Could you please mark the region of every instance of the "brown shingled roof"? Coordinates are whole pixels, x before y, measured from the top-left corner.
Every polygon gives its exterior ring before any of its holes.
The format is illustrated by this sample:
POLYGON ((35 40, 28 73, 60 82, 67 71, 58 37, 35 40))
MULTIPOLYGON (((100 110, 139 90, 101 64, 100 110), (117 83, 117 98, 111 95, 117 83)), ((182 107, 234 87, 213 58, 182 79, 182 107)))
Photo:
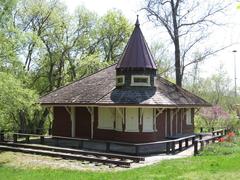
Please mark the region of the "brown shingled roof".
POLYGON ((153 59, 153 57, 148 46, 144 37, 141 31, 140 26, 138 19, 137 19, 134 30, 129 40, 121 57, 118 63, 116 68, 118 69, 123 68, 145 68, 156 69, 156 65, 153 59))
POLYGON ((144 87, 119 88, 115 88, 115 81, 116 65, 113 65, 85 78, 81 79, 41 97, 39 102, 43 105, 107 105, 118 106, 122 105, 127 106, 135 105, 140 106, 156 106, 161 107, 165 106, 176 107, 189 107, 193 106, 197 107, 204 106, 209 106, 210 104, 205 101, 197 96, 158 76, 155 81, 156 88, 144 87))

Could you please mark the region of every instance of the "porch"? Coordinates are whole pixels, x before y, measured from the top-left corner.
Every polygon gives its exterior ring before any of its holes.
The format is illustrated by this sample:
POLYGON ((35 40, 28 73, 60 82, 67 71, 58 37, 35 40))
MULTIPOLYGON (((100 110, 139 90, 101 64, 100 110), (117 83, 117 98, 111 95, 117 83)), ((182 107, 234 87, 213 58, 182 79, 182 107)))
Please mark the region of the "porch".
POLYGON ((8 134, 0 133, 0 144, 6 143, 14 144, 18 146, 21 144, 34 146, 38 145, 46 147, 59 147, 63 148, 90 151, 110 153, 122 154, 138 156, 146 156, 154 154, 159 154, 163 153, 170 154, 174 154, 183 150, 193 145, 196 139, 201 139, 202 134, 194 134, 190 135, 188 134, 180 138, 174 139, 166 139, 161 141, 145 143, 131 143, 112 141, 100 140, 96 140, 76 138, 57 136, 46 136, 42 135, 30 134, 16 133, 8 134))

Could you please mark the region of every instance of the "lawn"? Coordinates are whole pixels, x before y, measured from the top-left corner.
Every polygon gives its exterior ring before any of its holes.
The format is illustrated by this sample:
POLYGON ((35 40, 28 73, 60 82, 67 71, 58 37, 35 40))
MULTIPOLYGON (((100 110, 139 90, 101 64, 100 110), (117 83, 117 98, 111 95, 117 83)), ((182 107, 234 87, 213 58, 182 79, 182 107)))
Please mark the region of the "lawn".
POLYGON ((211 145, 202 152, 199 156, 181 159, 173 160, 169 160, 163 161, 157 164, 145 167, 121 171, 115 172, 109 172, 77 171, 60 169, 32 168, 14 168, 7 165, 1 160, 2 158, 0 156, 0 179, 5 179, 9 180, 14 179, 30 179, 28 180, 37 179, 79 179, 102 179, 112 179, 116 180, 121 179, 127 180, 128 179, 136 179, 134 180, 143 179, 202 179, 240 179, 240 143, 238 139, 238 142, 232 143, 222 143, 211 145))

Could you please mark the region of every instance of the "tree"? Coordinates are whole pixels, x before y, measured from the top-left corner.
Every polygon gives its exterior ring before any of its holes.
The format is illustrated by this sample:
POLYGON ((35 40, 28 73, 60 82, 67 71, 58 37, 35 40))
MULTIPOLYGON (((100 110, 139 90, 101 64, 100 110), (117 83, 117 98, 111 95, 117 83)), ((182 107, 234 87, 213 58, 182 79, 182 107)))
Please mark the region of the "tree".
POLYGON ((9 130, 18 130, 20 129, 25 130, 32 126, 33 122, 31 121, 33 116, 34 111, 39 108, 37 104, 36 105, 38 97, 38 96, 35 91, 29 89, 24 87, 21 81, 15 78, 15 77, 8 73, 2 72, 0 72, 0 126, 1 128, 9 130), (25 114, 24 118, 19 116, 23 116, 21 112, 24 112, 25 114), (28 116, 25 115, 27 114, 28 116))
POLYGON ((174 46, 175 62, 175 75, 177 85, 182 86, 182 82, 185 68, 190 65, 203 60, 207 57, 217 52, 223 48, 216 49, 206 48, 207 49, 200 48, 198 49, 202 49, 200 57, 196 59, 192 59, 191 55, 196 47, 204 41, 209 35, 209 27, 213 25, 220 25, 220 20, 219 15, 225 11, 230 4, 224 0, 206 1, 202 1, 198 0, 194 1, 186 0, 187 1, 177 0, 145 0, 145 4, 142 10, 145 10, 150 21, 154 22, 156 26, 163 26, 167 32, 174 46))
POLYGON ((102 52, 104 60, 109 62, 110 61, 117 61, 123 51, 123 49, 125 46, 128 40, 133 28, 130 24, 128 20, 124 17, 120 11, 113 10, 106 12, 108 13, 101 18, 100 18, 98 26, 99 31, 98 35, 100 40, 99 42, 100 48, 100 52, 102 52))
POLYGON ((162 43, 158 42, 153 42, 150 47, 151 51, 152 54, 157 65, 158 74, 159 74, 163 77, 167 79, 173 78, 172 77, 172 72, 170 70, 172 69, 171 65, 171 61, 169 55, 168 57, 169 52, 167 47, 162 43))

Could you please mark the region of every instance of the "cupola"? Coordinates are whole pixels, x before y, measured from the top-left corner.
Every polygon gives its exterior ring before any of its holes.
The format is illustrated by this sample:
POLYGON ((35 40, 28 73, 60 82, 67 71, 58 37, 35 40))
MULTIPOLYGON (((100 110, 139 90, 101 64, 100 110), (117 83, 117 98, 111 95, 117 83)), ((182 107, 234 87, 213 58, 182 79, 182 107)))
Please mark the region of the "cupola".
POLYGON ((156 75, 156 65, 153 59, 153 57, 148 46, 144 37, 141 31, 139 21, 137 15, 137 18, 133 32, 129 40, 119 61, 116 67, 116 86, 119 87, 141 86, 148 87, 154 87, 154 78, 156 75))

